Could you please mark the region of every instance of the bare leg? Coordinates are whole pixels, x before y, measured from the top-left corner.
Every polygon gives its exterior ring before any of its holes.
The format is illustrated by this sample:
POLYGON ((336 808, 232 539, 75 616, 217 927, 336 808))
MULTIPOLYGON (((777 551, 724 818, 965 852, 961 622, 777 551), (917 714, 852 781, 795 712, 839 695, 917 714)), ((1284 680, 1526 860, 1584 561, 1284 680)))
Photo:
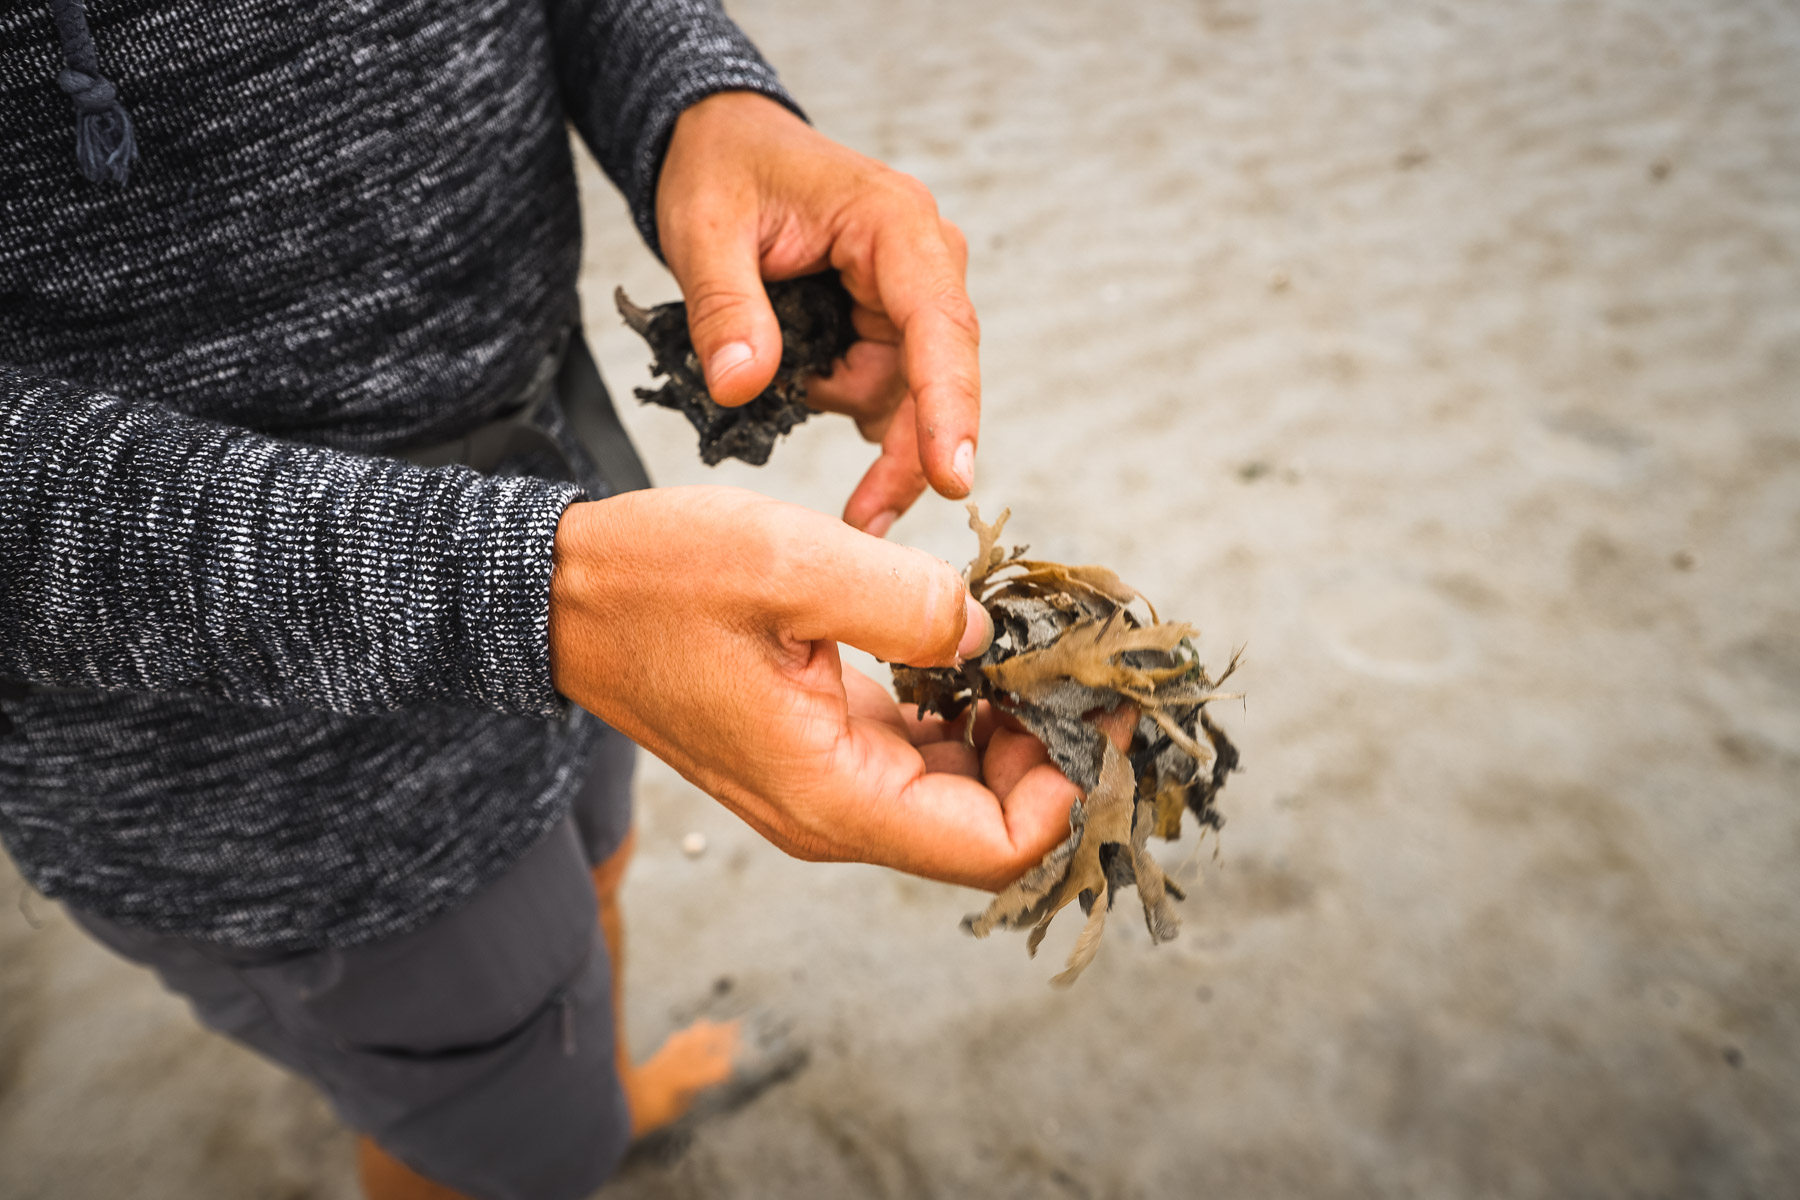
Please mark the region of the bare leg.
POLYGON ((463 1195, 423 1177, 381 1149, 372 1139, 365 1136, 358 1139, 357 1167, 362 1189, 368 1200, 468 1200, 463 1195))
POLYGON ((617 1071, 627 1099, 634 1139, 672 1122, 688 1111, 699 1092, 729 1079, 740 1038, 740 1022, 700 1021, 673 1034, 643 1063, 634 1065, 630 1059, 623 1021, 624 930, 617 894, 634 846, 635 834, 628 834, 622 846, 592 871, 598 900, 600 923, 611 961, 617 1071))

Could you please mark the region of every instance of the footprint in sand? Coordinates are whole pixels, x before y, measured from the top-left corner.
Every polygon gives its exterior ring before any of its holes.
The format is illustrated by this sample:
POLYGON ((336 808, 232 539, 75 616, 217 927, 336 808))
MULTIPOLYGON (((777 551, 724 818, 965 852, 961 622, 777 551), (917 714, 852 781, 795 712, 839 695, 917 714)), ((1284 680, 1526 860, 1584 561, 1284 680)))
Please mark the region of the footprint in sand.
POLYGON ((1800 752, 1800 618, 1737 641, 1713 657, 1709 669, 1701 675, 1705 693, 1729 713, 1731 720, 1791 752, 1800 752))
POLYGON ((1370 570, 1343 574, 1327 580, 1316 589, 1306 606, 1307 621, 1336 660, 1355 672, 1388 680, 1421 683, 1446 679, 1462 672, 1473 656, 1465 618, 1432 590, 1403 578, 1370 570))
POLYGON ((1517 450, 1528 467, 1540 475, 1618 488, 1634 479, 1650 465, 1652 446, 1647 437, 1595 411, 1577 408, 1546 414, 1526 426, 1521 434, 1517 450))

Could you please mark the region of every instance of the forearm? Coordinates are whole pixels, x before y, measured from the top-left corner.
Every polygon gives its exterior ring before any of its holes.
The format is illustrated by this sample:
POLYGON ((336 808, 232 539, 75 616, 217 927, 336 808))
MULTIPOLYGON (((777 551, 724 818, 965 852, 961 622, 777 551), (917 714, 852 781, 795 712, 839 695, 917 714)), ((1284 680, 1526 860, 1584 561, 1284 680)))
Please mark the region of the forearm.
POLYGON ((559 85, 565 109, 604 171, 626 196, 638 227, 652 249, 660 251, 655 215, 657 178, 676 118, 694 102, 720 91, 750 91, 767 95, 800 112, 751 42, 725 14, 716 0, 546 0, 559 85))
POLYGON ((0 368, 0 668, 0 675, 45 684, 118 690, 194 692, 255 704, 298 704, 354 713, 438 702, 546 715, 559 710, 548 669, 547 620, 551 551, 556 523, 579 489, 532 479, 483 477, 461 468, 434 470, 285 442, 0 368))

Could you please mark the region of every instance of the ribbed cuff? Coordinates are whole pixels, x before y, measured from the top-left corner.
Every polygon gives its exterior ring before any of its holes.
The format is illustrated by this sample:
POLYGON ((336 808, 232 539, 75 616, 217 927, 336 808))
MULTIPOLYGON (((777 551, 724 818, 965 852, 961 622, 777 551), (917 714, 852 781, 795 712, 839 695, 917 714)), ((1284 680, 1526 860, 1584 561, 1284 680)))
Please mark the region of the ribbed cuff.
POLYGON ((603 170, 625 196, 637 226, 652 251, 662 255, 654 214, 658 180, 675 122, 686 107, 721 91, 747 91, 771 97, 805 119, 805 114, 782 87, 775 72, 715 0, 636 0, 630 3, 593 3, 589 0, 546 0, 551 14, 553 53, 566 109, 603 170))
POLYGON ((0 373, 0 614, 0 674, 34 682, 105 690, 193 692, 248 703, 366 712, 447 703, 545 717, 563 711, 550 680, 547 624, 555 530, 565 508, 583 495, 576 485, 526 477, 488 477, 458 466, 429 471, 403 462, 296 444, 51 382, 0 373))
POLYGON ((458 624, 461 645, 455 657, 465 671, 460 691, 480 706, 500 711, 547 716, 560 715, 565 704, 551 683, 548 636, 551 572, 555 533, 564 509, 584 496, 576 486, 525 478, 485 479, 479 495, 459 510, 450 540, 461 618, 458 624))

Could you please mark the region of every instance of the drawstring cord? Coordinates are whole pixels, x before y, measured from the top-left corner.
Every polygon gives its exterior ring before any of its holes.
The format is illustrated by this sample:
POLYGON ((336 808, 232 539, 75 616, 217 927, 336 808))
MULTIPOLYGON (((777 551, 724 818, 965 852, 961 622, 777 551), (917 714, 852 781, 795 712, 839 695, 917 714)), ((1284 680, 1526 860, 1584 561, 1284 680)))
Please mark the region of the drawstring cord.
POLYGON ((77 162, 82 175, 92 182, 126 183, 138 153, 135 132, 129 116, 118 100, 114 84, 100 74, 95 46, 88 27, 83 0, 49 0, 67 66, 57 74, 57 84, 70 97, 77 115, 77 162))

